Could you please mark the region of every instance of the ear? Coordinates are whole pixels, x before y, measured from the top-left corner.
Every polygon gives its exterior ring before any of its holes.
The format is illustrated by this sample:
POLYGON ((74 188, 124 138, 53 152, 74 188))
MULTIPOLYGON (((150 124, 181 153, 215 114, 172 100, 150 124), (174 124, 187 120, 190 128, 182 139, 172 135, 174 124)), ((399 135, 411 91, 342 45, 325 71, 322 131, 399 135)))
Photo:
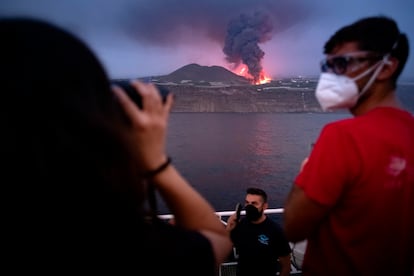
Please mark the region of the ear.
POLYGON ((397 69, 399 64, 399 60, 394 57, 389 57, 385 62, 381 71, 378 75, 377 78, 379 80, 386 80, 391 78, 391 77, 397 69))

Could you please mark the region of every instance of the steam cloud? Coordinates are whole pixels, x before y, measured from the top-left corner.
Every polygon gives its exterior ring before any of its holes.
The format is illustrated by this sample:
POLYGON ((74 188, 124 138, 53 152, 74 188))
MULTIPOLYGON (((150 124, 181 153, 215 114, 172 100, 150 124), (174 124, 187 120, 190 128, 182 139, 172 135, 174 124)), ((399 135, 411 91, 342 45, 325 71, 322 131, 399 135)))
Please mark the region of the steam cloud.
POLYGON ((226 60, 231 63, 236 67, 242 63, 248 67, 248 73, 253 77, 253 81, 256 82, 260 79, 260 74, 262 71, 261 61, 265 54, 258 45, 271 39, 271 35, 273 31, 273 24, 268 15, 262 12, 256 12, 252 15, 242 14, 229 22, 223 51, 226 55, 226 60))

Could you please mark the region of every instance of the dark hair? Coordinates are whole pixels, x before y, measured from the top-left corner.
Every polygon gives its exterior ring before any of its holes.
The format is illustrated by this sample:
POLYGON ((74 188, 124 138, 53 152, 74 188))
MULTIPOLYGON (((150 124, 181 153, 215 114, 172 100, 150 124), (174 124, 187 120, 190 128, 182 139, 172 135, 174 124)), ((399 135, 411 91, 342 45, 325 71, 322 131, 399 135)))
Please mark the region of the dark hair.
POLYGON ((399 60, 399 65, 392 78, 395 84, 404 67, 409 55, 409 45, 407 37, 405 34, 401 33, 396 22, 391 18, 384 16, 376 16, 361 19, 349 25, 343 27, 336 32, 329 39, 324 46, 324 53, 328 54, 332 52, 334 48, 344 43, 351 42, 357 42, 360 50, 377 52, 382 55, 391 53, 391 56, 399 60))
POLYGON ((263 202, 266 203, 268 199, 267 195, 265 191, 259 188, 251 187, 246 190, 246 192, 247 194, 258 195, 262 197, 263 198, 263 202))
POLYGON ((87 45, 70 33, 49 23, 29 18, 0 19, 0 79, 2 94, 0 105, 0 124, 2 128, 2 134, 0 138, 3 194, 10 202, 11 220, 20 223, 37 225, 40 234, 48 226, 56 232, 72 229, 71 238, 83 228, 94 227, 100 234, 105 229, 121 228, 122 223, 128 224, 134 221, 141 209, 145 198, 144 185, 140 185, 141 181, 133 164, 128 142, 123 135, 130 126, 123 110, 110 89, 110 83, 103 67, 87 45))

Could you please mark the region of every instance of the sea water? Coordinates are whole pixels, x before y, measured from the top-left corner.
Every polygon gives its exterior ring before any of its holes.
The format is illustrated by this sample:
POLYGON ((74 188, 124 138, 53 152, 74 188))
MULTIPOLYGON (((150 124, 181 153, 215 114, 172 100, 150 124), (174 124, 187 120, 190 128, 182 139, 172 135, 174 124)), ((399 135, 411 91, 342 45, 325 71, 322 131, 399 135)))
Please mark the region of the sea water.
MULTIPOLYGON (((282 207, 303 159, 308 155, 311 145, 317 138, 322 128, 326 123, 350 117, 349 113, 172 113, 167 136, 167 150, 177 168, 193 187, 199 191, 213 206, 217 211, 232 210, 238 202, 244 202, 245 189, 252 186, 262 188, 269 194, 269 208, 278 208, 282 207)), ((159 212, 163 214, 170 211, 159 198, 159 212)))

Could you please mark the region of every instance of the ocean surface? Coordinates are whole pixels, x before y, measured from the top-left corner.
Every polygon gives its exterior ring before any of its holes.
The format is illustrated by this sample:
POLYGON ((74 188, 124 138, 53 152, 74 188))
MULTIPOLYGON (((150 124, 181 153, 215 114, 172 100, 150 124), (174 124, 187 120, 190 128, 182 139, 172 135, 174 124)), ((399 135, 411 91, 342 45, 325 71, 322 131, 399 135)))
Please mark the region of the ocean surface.
MULTIPOLYGON (((172 158, 174 164, 188 181, 210 202, 217 211, 226 211, 233 210, 237 202, 244 202, 245 191, 247 187, 253 186, 263 188, 269 195, 269 208, 278 208, 282 206, 302 161, 309 153, 311 145, 317 138, 322 128, 326 123, 351 116, 347 113, 171 113, 168 132, 167 151, 172 158)), ((162 199, 158 198, 159 213, 163 214, 170 213, 162 199)))
MULTIPOLYGON (((268 193, 269 199, 269 208, 278 208, 282 207, 303 159, 307 156, 311 148, 311 144, 315 142, 324 125, 330 122, 351 117, 348 112, 341 113, 171 113, 167 139, 167 151, 172 158, 174 164, 188 181, 212 204, 216 211, 228 211, 233 210, 238 202, 244 202, 246 188, 251 186, 260 187, 268 193)), ((414 115, 414 84, 410 83, 400 88, 400 100, 414 115)), ((170 212, 160 197, 158 197, 159 214, 165 214, 170 212)))

